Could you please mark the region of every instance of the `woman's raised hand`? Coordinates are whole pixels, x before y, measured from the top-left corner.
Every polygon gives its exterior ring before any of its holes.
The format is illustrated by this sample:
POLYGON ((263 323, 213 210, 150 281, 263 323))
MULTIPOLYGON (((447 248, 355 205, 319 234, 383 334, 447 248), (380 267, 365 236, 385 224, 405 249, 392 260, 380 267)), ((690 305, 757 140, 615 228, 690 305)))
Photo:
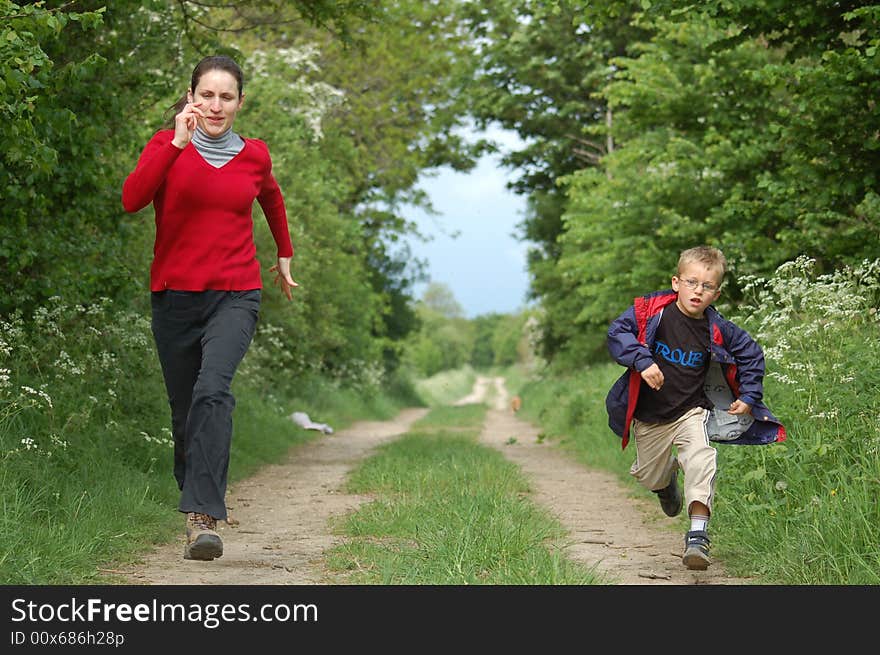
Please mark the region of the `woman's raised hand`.
POLYGON ((200 109, 201 103, 188 102, 183 108, 175 117, 174 127, 175 133, 172 142, 175 146, 182 149, 191 141, 198 122, 198 117, 205 117, 204 112, 200 109))

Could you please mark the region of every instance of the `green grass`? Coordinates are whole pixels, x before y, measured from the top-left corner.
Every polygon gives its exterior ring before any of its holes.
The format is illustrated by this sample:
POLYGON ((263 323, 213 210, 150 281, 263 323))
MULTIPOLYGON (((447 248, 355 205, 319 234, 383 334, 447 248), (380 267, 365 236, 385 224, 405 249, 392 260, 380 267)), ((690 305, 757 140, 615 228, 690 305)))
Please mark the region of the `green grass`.
MULTIPOLYGON (((182 530, 182 517, 176 510, 179 493, 172 476, 172 452, 170 446, 139 442, 139 435, 123 440, 116 431, 98 430, 95 439, 80 447, 69 446, 63 456, 48 457, 20 452, 0 469, 0 532, 5 536, 0 545, 0 580, 4 584, 89 584, 118 582, 101 575, 101 568, 111 569, 137 559, 148 545, 169 540, 182 530)), ((229 476, 230 484, 251 474, 264 464, 279 460, 292 446, 320 436, 319 432, 300 429, 272 404, 247 390, 238 390, 234 422, 234 432, 229 476)), ((381 417, 365 402, 358 403, 342 394, 339 410, 328 406, 320 418, 341 429, 354 417, 381 417)), ((390 401, 386 400, 379 404, 386 409, 390 401)))
POLYGON ((469 404, 460 406, 442 406, 434 408, 427 414, 413 424, 412 429, 423 432, 440 429, 455 430, 466 430, 475 435, 480 429, 485 418, 486 408, 485 404, 469 404))
POLYGON ((476 444, 476 437, 486 407, 479 405, 435 409, 411 433, 383 447, 353 473, 348 484, 349 492, 374 495, 375 499, 343 520, 338 528, 349 538, 329 553, 328 565, 341 583, 358 584, 458 585, 463 584, 598 584, 598 575, 567 560, 564 551, 565 531, 559 523, 528 500, 528 484, 517 468, 496 451, 476 444))
POLYGON ((532 376, 532 372, 521 365, 518 364, 498 369, 496 375, 503 377, 505 380, 505 386, 510 396, 516 395, 520 395, 524 386, 528 383, 532 376))
MULTIPOLYGON (((770 384, 768 390, 774 411, 785 420, 790 436, 786 442, 767 446, 717 446, 719 468, 712 522, 713 552, 733 574, 751 577, 769 584, 820 584, 843 585, 880 583, 880 513, 876 499, 880 482, 880 460, 877 456, 876 414, 865 411, 877 403, 876 396, 861 396, 861 410, 832 425, 796 413, 794 406, 801 394, 788 395, 770 384)), ((635 452, 632 445, 622 452, 619 438, 607 427, 603 396, 619 367, 601 364, 570 376, 559 375, 525 385, 523 414, 543 427, 545 436, 586 465, 614 472, 633 495, 654 500, 628 473, 635 452)), ((687 530, 684 512, 675 529, 687 530)))
POLYGON ((433 407, 451 404, 470 393, 477 375, 473 368, 468 365, 459 369, 441 372, 429 378, 423 379, 416 382, 416 391, 428 406, 433 407))
MULTIPOLYGON (((38 315, 28 330, 18 318, 0 320, 0 583, 33 585, 117 583, 100 572, 136 560, 151 544, 165 542, 180 533, 183 523, 177 504, 180 495, 173 477, 169 408, 147 320, 133 313, 116 313, 105 303, 84 311, 58 304, 38 315)), ((274 364, 279 355, 257 339, 233 383, 236 404, 229 476, 230 484, 283 457, 290 447, 317 437, 322 433, 301 429, 288 418, 293 411, 306 411, 312 419, 340 430, 356 420, 389 418, 416 396, 398 383, 399 398, 361 385, 357 390, 316 377, 299 377, 285 385, 273 380, 259 364, 262 358, 274 364)))

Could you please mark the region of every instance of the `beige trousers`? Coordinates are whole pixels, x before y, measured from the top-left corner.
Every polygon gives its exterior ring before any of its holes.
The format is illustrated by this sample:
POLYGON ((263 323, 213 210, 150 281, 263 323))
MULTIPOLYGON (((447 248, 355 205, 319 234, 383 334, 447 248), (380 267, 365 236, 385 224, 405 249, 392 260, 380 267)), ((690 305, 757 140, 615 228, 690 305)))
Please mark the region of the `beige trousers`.
POLYGON ((663 488, 669 484, 672 470, 672 451, 675 446, 677 459, 684 475, 685 507, 689 508, 694 501, 699 501, 711 509, 717 470, 716 451, 709 441, 705 427, 709 412, 702 408, 694 408, 675 421, 668 423, 652 424, 633 419, 632 430, 636 446, 636 459, 629 472, 646 488, 653 491, 663 488))

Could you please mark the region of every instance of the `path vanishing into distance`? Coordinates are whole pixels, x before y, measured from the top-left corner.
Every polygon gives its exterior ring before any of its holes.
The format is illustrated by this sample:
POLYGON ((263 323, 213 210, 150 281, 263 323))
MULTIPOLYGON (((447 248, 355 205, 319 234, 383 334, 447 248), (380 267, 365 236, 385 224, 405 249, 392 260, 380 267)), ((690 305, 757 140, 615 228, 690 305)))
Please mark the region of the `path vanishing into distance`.
MULTIPOLYGON (((370 497, 347 494, 342 489, 349 473, 380 444, 406 434, 412 424, 427 413, 428 409, 406 409, 391 421, 361 421, 345 429, 292 448, 282 463, 266 466, 253 476, 229 487, 228 502, 231 525, 220 521, 217 526, 224 542, 224 556, 211 562, 183 560, 183 517, 179 539, 148 552, 139 564, 110 572, 120 584, 155 585, 310 585, 333 584, 332 576, 323 566, 324 551, 344 542, 345 536, 331 533, 331 522, 370 501, 370 497)), ((476 380, 472 393, 455 404, 487 402, 489 407, 479 442, 497 449, 520 468, 531 484, 530 500, 552 513, 569 532, 565 553, 569 559, 597 568, 610 582, 629 585, 745 584, 749 580, 729 577, 716 559, 707 571, 688 571, 681 563, 683 532, 664 526, 659 507, 648 499, 635 498, 609 473, 588 469, 538 437, 541 430, 511 412, 503 378, 480 377, 476 380)))

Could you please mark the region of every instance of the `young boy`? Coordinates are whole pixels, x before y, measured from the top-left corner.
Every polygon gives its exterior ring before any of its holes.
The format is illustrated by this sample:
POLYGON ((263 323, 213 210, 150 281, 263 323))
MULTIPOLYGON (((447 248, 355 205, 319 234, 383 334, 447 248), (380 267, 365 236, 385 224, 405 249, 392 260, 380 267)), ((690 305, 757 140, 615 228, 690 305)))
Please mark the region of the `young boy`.
POLYGON ((657 291, 635 299, 634 304, 610 324, 607 346, 613 359, 628 369, 615 383, 605 398, 610 428, 622 438, 622 447, 626 448, 631 430, 636 443, 636 459, 629 472, 645 487, 657 494, 663 511, 672 518, 681 512, 683 502, 678 483, 678 469, 684 473, 684 498, 691 524, 686 534, 683 564, 689 569, 704 570, 710 565, 708 530, 716 477, 716 451, 709 441, 737 444, 763 444, 785 440, 785 428, 763 404, 764 357, 760 346, 742 329, 722 317, 712 304, 719 298, 726 270, 726 259, 720 250, 702 245, 681 252, 671 290, 657 291))

